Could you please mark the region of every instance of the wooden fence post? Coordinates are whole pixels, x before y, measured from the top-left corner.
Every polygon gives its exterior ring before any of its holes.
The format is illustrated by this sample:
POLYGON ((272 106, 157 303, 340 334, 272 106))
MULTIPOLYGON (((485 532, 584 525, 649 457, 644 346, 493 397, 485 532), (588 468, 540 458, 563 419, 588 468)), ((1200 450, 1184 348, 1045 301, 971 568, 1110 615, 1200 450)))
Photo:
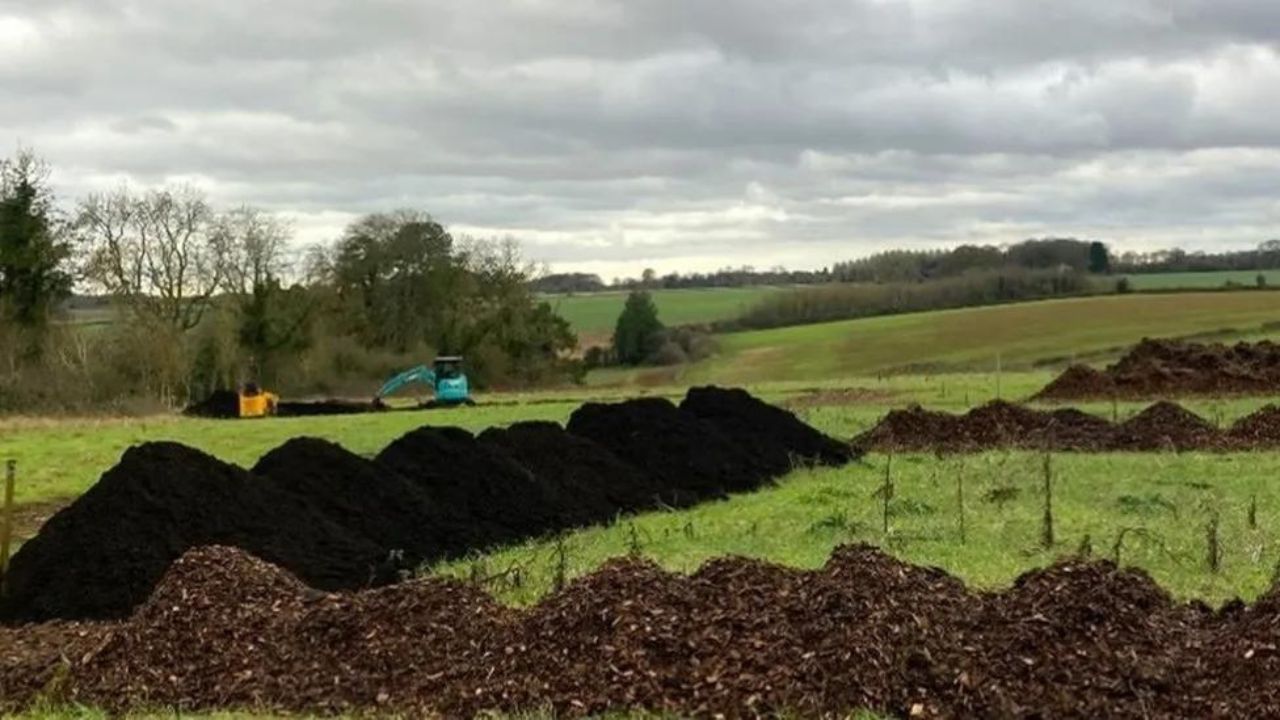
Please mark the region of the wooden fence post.
POLYGON ((13 524, 14 489, 16 473, 16 461, 11 459, 6 462, 6 468, 4 484, 3 515, 0 519, 0 597, 5 597, 7 592, 7 580, 13 524))

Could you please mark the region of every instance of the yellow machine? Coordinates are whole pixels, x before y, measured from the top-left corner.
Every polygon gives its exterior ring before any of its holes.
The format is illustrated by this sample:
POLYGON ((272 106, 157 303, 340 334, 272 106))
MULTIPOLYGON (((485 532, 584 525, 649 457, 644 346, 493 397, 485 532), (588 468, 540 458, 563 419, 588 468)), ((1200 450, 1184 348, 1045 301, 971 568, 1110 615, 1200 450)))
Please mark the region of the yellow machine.
POLYGON ((275 415, 279 398, 276 394, 262 390, 255 383, 246 383, 239 391, 239 417, 244 418, 262 417, 275 415))

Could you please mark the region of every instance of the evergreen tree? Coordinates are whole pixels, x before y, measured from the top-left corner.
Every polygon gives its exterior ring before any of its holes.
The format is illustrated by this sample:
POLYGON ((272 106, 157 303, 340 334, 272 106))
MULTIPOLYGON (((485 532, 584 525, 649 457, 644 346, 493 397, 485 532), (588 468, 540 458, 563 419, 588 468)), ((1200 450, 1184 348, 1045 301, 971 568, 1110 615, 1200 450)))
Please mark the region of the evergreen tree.
POLYGON ((38 354, 42 346, 43 333, 50 315, 61 301, 70 294, 72 279, 66 268, 71 253, 54 216, 52 196, 47 185, 48 167, 28 151, 21 151, 13 160, 0 160, 0 308, 4 321, 14 324, 25 333, 28 342, 27 353, 38 354))
POLYGON ((614 353, 619 363, 631 365, 639 364, 648 358, 654 349, 654 343, 663 326, 658 317, 658 311, 649 293, 641 290, 636 290, 629 294, 624 308, 617 321, 613 338, 614 353))
POLYGON ((1110 271, 1110 261, 1108 249, 1104 243, 1095 241, 1089 245, 1089 256, 1088 269, 1090 273, 1099 274, 1108 274, 1110 271))

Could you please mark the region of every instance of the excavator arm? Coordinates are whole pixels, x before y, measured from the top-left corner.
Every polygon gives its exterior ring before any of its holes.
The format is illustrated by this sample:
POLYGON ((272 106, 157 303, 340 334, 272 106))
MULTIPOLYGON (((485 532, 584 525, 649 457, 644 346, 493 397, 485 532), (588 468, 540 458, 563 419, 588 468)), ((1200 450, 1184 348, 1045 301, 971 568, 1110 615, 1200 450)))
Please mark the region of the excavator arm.
POLYGON ((386 381, 376 394, 375 401, 379 401, 383 398, 395 392, 405 385, 416 382, 421 382, 431 387, 434 392, 436 385, 436 374, 432 369, 424 365, 419 365, 395 376, 386 381))

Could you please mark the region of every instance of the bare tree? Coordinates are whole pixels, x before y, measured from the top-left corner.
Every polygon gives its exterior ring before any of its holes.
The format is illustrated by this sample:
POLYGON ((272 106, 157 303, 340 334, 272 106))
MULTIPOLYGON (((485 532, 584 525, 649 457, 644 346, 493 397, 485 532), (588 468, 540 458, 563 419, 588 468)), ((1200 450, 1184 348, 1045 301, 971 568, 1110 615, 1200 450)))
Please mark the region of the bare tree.
POLYGON ((198 326, 209 306, 211 298, 222 284, 226 270, 226 247, 214 230, 214 215, 202 192, 188 186, 157 190, 136 197, 126 186, 109 193, 89 195, 80 205, 76 223, 88 248, 84 277, 122 301, 140 320, 163 324, 181 332, 198 326))
POLYGON ((222 253, 223 271, 223 285, 226 292, 239 295, 247 295, 273 281, 283 280, 290 271, 288 246, 292 231, 288 223, 257 208, 243 206, 219 215, 213 223, 212 236, 222 253))

